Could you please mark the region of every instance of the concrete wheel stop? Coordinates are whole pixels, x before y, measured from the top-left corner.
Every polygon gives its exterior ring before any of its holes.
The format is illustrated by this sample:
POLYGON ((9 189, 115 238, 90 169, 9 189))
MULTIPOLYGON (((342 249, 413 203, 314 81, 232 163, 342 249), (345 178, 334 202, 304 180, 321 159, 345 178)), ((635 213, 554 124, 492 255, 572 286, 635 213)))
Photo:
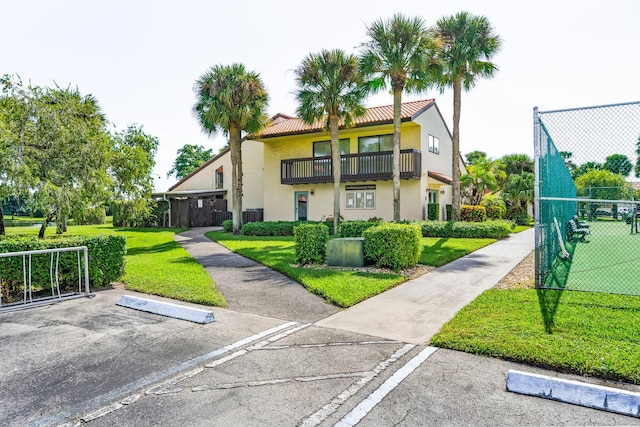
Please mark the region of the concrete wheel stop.
POLYGON ((204 324, 210 323, 215 320, 213 312, 200 309, 183 306, 175 304, 152 300, 127 295, 123 295, 116 305, 169 317, 190 321, 195 323, 204 324))
POLYGON ((620 389, 542 375, 535 374, 514 370, 509 370, 507 381, 507 390, 509 391, 592 408, 640 418, 640 393, 620 389))

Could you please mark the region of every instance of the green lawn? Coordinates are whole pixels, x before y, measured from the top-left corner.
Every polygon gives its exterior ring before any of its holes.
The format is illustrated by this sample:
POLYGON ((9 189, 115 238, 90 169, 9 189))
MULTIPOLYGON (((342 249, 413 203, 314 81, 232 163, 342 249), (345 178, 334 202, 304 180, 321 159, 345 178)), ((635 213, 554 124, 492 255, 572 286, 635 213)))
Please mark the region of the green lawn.
POLYGON ((599 293, 528 289, 520 290, 507 290, 489 289, 460 311, 430 341, 435 346, 495 357, 558 370, 640 384, 640 297, 599 293))
MULTIPOLYGON (((226 302, 223 296, 217 289, 208 272, 187 253, 173 238, 174 234, 185 230, 179 229, 141 229, 115 228, 110 224, 90 226, 69 226, 66 235, 88 235, 118 233, 127 237, 126 273, 122 280, 127 289, 195 303, 218 306, 225 306, 226 302)), ((7 235, 37 236, 40 227, 10 227, 6 229, 7 235)), ((45 237, 55 236, 55 227, 48 227, 45 237)))
MULTIPOLYGON (((295 263, 294 237, 275 237, 237 236, 229 233, 217 232, 208 232, 207 237, 220 243, 231 250, 280 272, 305 286, 308 290, 322 296, 328 301, 341 307, 348 307, 406 281, 407 277, 392 272, 386 273, 377 273, 321 267, 300 267, 295 263)), ((495 241, 495 239, 483 239, 423 238, 423 247, 419 263, 432 266, 440 266, 480 248, 495 241)))

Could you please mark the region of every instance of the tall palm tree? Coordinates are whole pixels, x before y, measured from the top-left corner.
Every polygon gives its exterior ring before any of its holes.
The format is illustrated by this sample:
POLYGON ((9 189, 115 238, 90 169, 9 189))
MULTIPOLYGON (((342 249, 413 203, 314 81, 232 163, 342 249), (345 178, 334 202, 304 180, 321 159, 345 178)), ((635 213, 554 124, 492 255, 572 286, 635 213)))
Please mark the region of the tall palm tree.
POLYGON ((229 139, 231 162, 232 166, 233 232, 238 233, 242 225, 242 162, 241 151, 242 133, 255 133, 262 129, 267 123, 266 109, 268 104, 268 94, 258 73, 246 70, 244 65, 236 63, 229 66, 225 65, 216 65, 211 68, 197 80, 193 87, 196 95, 196 102, 193 107, 193 114, 199 122, 204 132, 210 135, 221 130, 229 139))
POLYGON ((362 103, 366 94, 363 83, 362 75, 359 68, 358 59, 355 55, 349 55, 338 49, 333 50, 323 50, 319 53, 309 54, 295 71, 296 80, 298 87, 296 94, 298 101, 297 115, 306 123, 311 124, 319 120, 325 120, 324 128, 330 131, 331 145, 332 167, 334 190, 334 204, 333 209, 334 233, 337 233, 340 216, 340 191, 341 169, 339 145, 339 128, 341 124, 347 127, 352 126, 354 118, 365 114, 366 110, 362 103))
POLYGON ((410 18, 398 13, 386 21, 380 19, 374 22, 366 29, 370 40, 362 45, 361 67, 368 80, 368 86, 371 91, 376 92, 390 85, 393 96, 394 113, 393 164, 393 217, 396 222, 400 222, 400 133, 402 92, 417 93, 426 89, 436 81, 429 74, 434 68, 435 62, 434 57, 437 44, 433 32, 426 27, 424 21, 418 17, 410 18))
POLYGON ((469 90, 474 87, 477 77, 492 77, 497 70, 496 65, 490 62, 493 56, 499 51, 502 42, 486 17, 473 15, 468 12, 464 11, 452 16, 446 16, 437 21, 434 30, 441 40, 441 46, 437 55, 443 65, 443 71, 439 83, 442 92, 447 87, 453 87, 453 124, 452 147, 453 192, 452 207, 452 219, 457 222, 460 218, 460 160, 459 131, 462 89, 469 90))

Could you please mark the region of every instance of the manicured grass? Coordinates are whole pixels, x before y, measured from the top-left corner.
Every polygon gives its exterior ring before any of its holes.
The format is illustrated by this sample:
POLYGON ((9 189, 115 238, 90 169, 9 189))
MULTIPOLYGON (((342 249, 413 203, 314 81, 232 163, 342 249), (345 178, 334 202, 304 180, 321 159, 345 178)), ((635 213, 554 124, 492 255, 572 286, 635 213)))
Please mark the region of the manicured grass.
MULTIPOLYGON (((341 307, 348 307, 399 284, 408 279, 396 273, 376 273, 329 268, 319 266, 301 267, 295 264, 295 245, 293 237, 276 237, 238 236, 232 234, 219 232, 208 232, 207 237, 218 242, 233 251, 267 266, 284 274, 303 285, 310 291, 322 296, 330 302, 341 307)), ((495 241, 495 239, 452 239, 424 238, 422 252, 419 263, 432 266, 440 266, 495 241)))
POLYGON ((328 301, 340 307, 348 307, 398 284, 406 280, 403 276, 396 274, 380 274, 356 271, 327 268, 300 267, 295 264, 295 253, 293 237, 277 237, 237 236, 229 233, 215 232, 208 232, 207 237, 218 242, 233 251, 282 273, 305 286, 308 290, 322 296, 328 301))
POLYGON ((640 384, 640 297, 598 293, 527 289, 521 290, 505 290, 491 289, 480 295, 477 299, 457 313, 430 341, 435 346, 495 357, 558 370, 640 384))
POLYGON ((422 249, 419 261, 420 264, 439 267, 492 243, 496 242, 496 239, 472 239, 450 238, 422 238, 422 249))
MULTIPOLYGON (((126 273, 122 280, 127 289, 195 303, 217 306, 225 306, 226 302, 223 296, 217 289, 211 277, 206 270, 187 253, 173 238, 174 234, 185 230, 177 229, 140 229, 114 228, 110 224, 91 226, 69 226, 66 235, 88 235, 118 233, 127 237, 126 273)), ((36 236, 40 227, 13 227, 5 229, 8 235, 17 235, 36 236)), ((46 237, 55 236, 55 227, 47 229, 46 237)))

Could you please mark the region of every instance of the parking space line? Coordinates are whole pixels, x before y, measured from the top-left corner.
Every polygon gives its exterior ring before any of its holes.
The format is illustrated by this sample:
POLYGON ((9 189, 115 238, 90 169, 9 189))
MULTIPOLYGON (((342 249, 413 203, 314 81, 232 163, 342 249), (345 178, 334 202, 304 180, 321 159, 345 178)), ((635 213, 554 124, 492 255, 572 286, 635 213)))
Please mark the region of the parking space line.
POLYGON ((426 348, 399 369, 378 388, 353 409, 334 426, 340 427, 350 427, 355 425, 360 421, 386 396, 394 389, 432 354, 438 349, 432 346, 426 348))

